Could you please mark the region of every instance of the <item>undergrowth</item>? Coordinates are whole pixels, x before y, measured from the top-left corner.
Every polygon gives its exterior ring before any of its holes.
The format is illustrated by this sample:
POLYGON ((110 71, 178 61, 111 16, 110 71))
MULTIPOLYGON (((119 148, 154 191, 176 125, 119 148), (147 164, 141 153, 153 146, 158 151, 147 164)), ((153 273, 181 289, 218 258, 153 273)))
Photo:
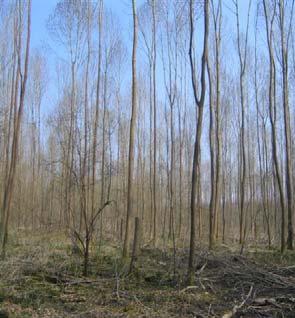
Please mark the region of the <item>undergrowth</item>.
MULTIPOLYGON (((277 282, 267 278, 267 275, 281 275, 285 280, 286 293, 294 285, 294 280, 288 283, 288 272, 295 262, 295 252, 286 252, 283 256, 277 250, 267 250, 249 249, 245 256, 241 256, 225 245, 210 253, 204 248, 199 247, 196 256, 196 278, 194 286, 186 287, 187 250, 183 248, 177 249, 175 267, 173 260, 173 249, 143 248, 131 276, 129 273, 129 263, 121 259, 121 246, 107 242, 92 245, 88 277, 82 277, 82 259, 80 255, 73 254, 70 243, 63 234, 55 233, 29 235, 24 233, 15 236, 11 239, 6 260, 0 262, 0 317, 197 317, 220 317, 244 299, 251 285, 254 291, 251 300, 244 309, 242 317, 256 317, 248 312, 255 301, 255 297, 267 297, 268 288, 277 282), (263 276, 268 284, 263 282, 263 276), (279 268, 287 268, 283 271, 279 268)), ((285 310, 280 308, 286 318, 295 306, 284 300, 285 310)), ((277 317, 273 309, 267 307, 264 317, 277 317)))

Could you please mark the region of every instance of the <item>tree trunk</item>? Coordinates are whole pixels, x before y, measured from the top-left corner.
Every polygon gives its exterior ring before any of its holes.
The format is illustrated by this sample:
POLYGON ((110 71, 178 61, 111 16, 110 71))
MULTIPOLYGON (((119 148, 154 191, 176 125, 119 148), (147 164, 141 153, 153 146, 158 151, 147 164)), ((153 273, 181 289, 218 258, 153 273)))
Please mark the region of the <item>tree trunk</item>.
MULTIPOLYGON (((16 166, 18 158, 18 151, 22 117, 23 117, 26 88, 28 73, 29 60, 30 46, 31 24, 31 0, 29 0, 27 8, 27 35, 26 42, 25 55, 24 70, 22 75, 21 68, 21 58, 22 52, 18 51, 18 67, 20 74, 20 92, 19 103, 17 111, 15 120, 15 124, 12 139, 12 145, 10 163, 8 175, 4 188, 2 208, 2 217, 0 225, 1 245, 1 255, 3 258, 5 257, 8 232, 8 228, 11 205, 12 198, 14 189, 16 166)), ((19 29, 19 47, 21 47, 21 29, 19 29)), ((19 3, 19 11, 21 9, 19 3)))
POLYGON ((137 111, 137 90, 136 67, 137 39, 137 25, 136 0, 132 0, 133 18, 133 41, 132 64, 132 104, 130 124, 129 142, 128 175, 127 198, 126 224, 125 229, 125 234, 123 250, 123 258, 126 258, 128 256, 130 240, 130 221, 133 214, 132 207, 133 180, 134 160, 134 151, 135 135, 134 135, 136 127, 137 111))
POLYGON ((201 74, 201 88, 200 99, 197 94, 197 84, 193 54, 194 19, 194 1, 190 0, 190 41, 189 52, 191 72, 191 77, 194 96, 194 100, 198 110, 198 116, 196 128, 196 134, 194 148, 193 163, 192 178, 191 199, 190 203, 191 215, 190 243, 188 267, 188 282, 193 284, 194 278, 194 260, 196 239, 195 230, 195 216, 197 211, 200 216, 201 204, 201 190, 200 192, 201 184, 201 173, 200 169, 201 159, 201 139, 202 129, 203 113, 206 89, 206 66, 208 46, 209 20, 209 0, 205 0, 204 5, 204 31, 203 48, 201 74), (197 204, 196 201, 196 194, 197 196, 197 204))

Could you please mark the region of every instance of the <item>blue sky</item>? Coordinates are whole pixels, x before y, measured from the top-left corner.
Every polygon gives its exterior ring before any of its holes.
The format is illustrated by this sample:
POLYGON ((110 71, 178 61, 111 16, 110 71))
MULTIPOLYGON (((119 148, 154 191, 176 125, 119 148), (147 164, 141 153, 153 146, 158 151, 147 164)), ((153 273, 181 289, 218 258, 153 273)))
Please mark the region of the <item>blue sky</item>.
MULTIPOLYGON (((46 113, 50 110, 55 102, 56 88, 54 88, 54 79, 56 56, 53 52, 58 50, 56 44, 51 40, 46 27, 46 22, 49 16, 53 11, 58 1, 59 0, 32 0, 32 17, 31 44, 32 50, 36 49, 41 49, 45 54, 47 59, 49 74, 49 78, 46 97, 44 96, 42 108, 46 113)), ((131 49, 130 51, 132 36, 132 4, 131 0, 104 0, 105 7, 110 8, 118 18, 121 25, 125 43, 130 52, 130 60, 131 58, 131 49)), ((231 29, 233 26, 234 30, 230 36, 234 40, 235 32, 235 18, 232 12, 227 8, 229 7, 233 8, 232 1, 230 0, 224 0, 223 12, 224 16, 224 20, 228 20, 231 29)), ((245 24, 248 4, 250 0, 239 0, 241 25, 245 24)), ((145 1, 143 0, 137 0, 137 8, 145 1)), ((254 0, 252 3, 252 10, 257 2, 254 0)), ((253 20, 250 23, 250 29, 253 28, 253 20)))
MULTIPOLYGON (((50 41, 46 27, 46 22, 48 17, 53 10, 58 0, 32 0, 32 47, 38 47, 42 46, 45 41, 50 41)), ((105 0, 105 6, 112 9, 112 10, 118 17, 122 25, 124 32, 128 32, 129 26, 131 19, 131 0, 105 0)), ((137 0, 137 6, 140 6, 143 2, 143 0, 137 0)))
MULTIPOLYGON (((43 99, 42 106, 42 111, 47 114, 52 108, 56 100, 56 87, 54 87, 55 66, 56 58, 57 56, 53 53, 58 51, 58 47, 50 37, 46 25, 49 16, 53 11, 59 0, 32 0, 31 35, 31 50, 38 49, 42 51, 45 55, 47 60, 49 77, 46 93, 43 99)), ((118 18, 122 27, 122 31, 125 41, 130 41, 131 45, 132 19, 132 13, 131 0, 104 0, 105 7, 110 8, 118 18)), ((137 6, 139 7, 145 0, 137 0, 137 6)))

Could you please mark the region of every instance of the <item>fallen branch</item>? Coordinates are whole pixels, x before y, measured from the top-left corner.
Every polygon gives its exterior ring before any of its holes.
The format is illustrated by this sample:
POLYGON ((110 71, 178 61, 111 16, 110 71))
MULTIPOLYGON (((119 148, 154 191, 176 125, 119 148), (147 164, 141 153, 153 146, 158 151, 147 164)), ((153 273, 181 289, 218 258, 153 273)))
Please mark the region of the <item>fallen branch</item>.
POLYGON ((77 280, 65 282, 65 285, 69 286, 83 284, 93 284, 100 283, 104 281, 108 281, 108 279, 97 279, 95 280, 77 280))
POLYGON ((189 290, 196 289, 199 287, 197 286, 188 286, 186 287, 180 291, 180 294, 185 292, 189 290))
POLYGON ((229 312, 224 314, 222 317, 223 318, 232 318, 238 311, 239 310, 242 308, 250 297, 252 293, 253 289, 253 286, 252 285, 246 297, 241 303, 242 304, 236 305, 235 305, 233 309, 229 312))
POLYGON ((200 268, 201 269, 197 271, 196 274, 199 275, 201 274, 206 267, 207 266, 207 262, 203 263, 205 264, 200 268))

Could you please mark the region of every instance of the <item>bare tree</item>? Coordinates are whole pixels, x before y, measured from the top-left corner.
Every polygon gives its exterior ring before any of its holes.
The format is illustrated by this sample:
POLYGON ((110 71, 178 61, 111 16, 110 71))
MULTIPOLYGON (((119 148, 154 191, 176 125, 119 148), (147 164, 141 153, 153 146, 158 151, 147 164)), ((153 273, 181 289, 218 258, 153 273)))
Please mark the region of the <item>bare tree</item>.
POLYGON ((129 143, 128 169, 128 175, 127 198, 127 206, 125 234, 123 250, 123 256, 125 259, 128 255, 130 242, 130 226, 131 218, 133 214, 132 207, 133 181, 134 159, 134 153, 135 133, 137 113, 137 88, 136 65, 137 41, 137 28, 138 23, 137 21, 136 4, 136 0, 132 0, 133 22, 133 40, 132 63, 132 104, 130 124, 129 143))
POLYGON ((292 25, 294 4, 294 0, 291 3, 290 12, 290 16, 289 21, 286 21, 286 9, 287 3, 283 0, 278 0, 279 14, 279 20, 280 42, 281 60, 283 83, 283 99, 284 121, 285 150, 286 156, 286 170, 285 174, 286 182, 287 207, 288 215, 288 227, 287 244, 287 248, 293 250, 293 216, 294 198, 293 191, 294 193, 293 184, 293 165, 292 161, 291 138, 290 115, 289 102, 289 98, 288 67, 289 60, 288 55, 289 49, 290 37, 292 29, 292 25))
POLYGON ((22 28, 21 30, 22 22, 22 5, 21 1, 18 2, 17 9, 18 14, 19 14, 17 26, 18 38, 18 43, 17 58, 18 62, 17 69, 18 75, 16 80, 20 82, 20 90, 16 89, 15 94, 19 94, 19 98, 18 105, 10 105, 16 108, 16 112, 14 122, 12 141, 11 150, 11 154, 9 162, 8 171, 3 193, 3 198, 1 212, 0 235, 1 233, 1 254, 4 259, 5 255, 8 232, 9 216, 10 216, 11 204, 14 188, 16 168, 18 157, 21 123, 24 111, 24 106, 26 91, 26 87, 28 75, 28 71, 30 47, 31 23, 31 0, 28 0, 27 5, 27 20, 26 24, 27 26, 26 34, 25 55, 24 65, 22 65, 22 53, 21 49, 22 45, 22 28))
POLYGON ((240 231, 239 240, 240 244, 243 244, 244 240, 243 234, 245 230, 245 193, 247 168, 246 157, 246 146, 245 129, 246 131, 245 122, 245 90, 244 85, 246 68, 247 64, 248 43, 249 21, 251 5, 251 0, 249 2, 247 17, 246 34, 245 40, 244 47, 242 47, 240 30, 240 25, 239 10, 238 1, 234 0, 236 20, 237 36, 238 53, 240 70, 239 77, 240 98, 241 114, 240 141, 241 151, 240 170, 241 168, 240 176, 241 174, 240 183, 240 231))
POLYGON ((211 3, 213 16, 214 34, 214 51, 215 73, 215 79, 214 92, 213 89, 213 76, 209 61, 207 61, 207 67, 209 86, 209 100, 210 110, 209 137, 211 164, 211 194, 209 208, 209 249, 213 247, 215 239, 217 239, 218 233, 218 213, 220 204, 221 166, 221 150, 222 146, 221 137, 222 139, 221 131, 220 108, 220 52, 221 30, 221 1, 218 2, 217 8, 215 8, 213 0, 211 3))
POLYGON ((196 133, 194 149, 192 179, 191 200, 190 204, 191 212, 191 217, 190 244, 188 268, 188 281, 191 282, 194 280, 194 261, 196 237, 195 232, 195 217, 196 213, 200 214, 201 204, 201 173, 200 169, 201 161, 201 141, 203 116, 206 88, 206 63, 208 56, 208 46, 209 24, 209 0, 205 0, 204 5, 204 27, 203 50, 201 66, 201 89, 200 96, 198 96, 197 87, 197 83, 195 65, 193 53, 194 25, 194 1, 190 0, 190 41, 189 52, 192 77, 191 77, 195 103, 198 111, 198 116, 196 128, 196 133))
POLYGON ((279 163, 277 151, 277 133, 276 126, 277 118, 275 81, 276 83, 276 67, 274 58, 273 47, 273 27, 275 16, 275 8, 274 6, 271 16, 268 7, 265 0, 263 0, 264 15, 266 30, 268 50, 269 60, 269 98, 268 102, 271 127, 272 143, 272 155, 274 163, 276 175, 277 182, 279 190, 280 199, 281 215, 281 251, 283 252, 285 249, 285 204, 282 180, 279 163))
POLYGON ((157 50, 156 33, 157 29, 156 18, 156 0, 152 0, 152 42, 153 58, 152 62, 153 86, 153 116, 154 114, 153 123, 153 145, 154 149, 153 154, 153 207, 152 205, 153 211, 153 241, 154 247, 156 243, 157 223, 157 183, 156 179, 157 171, 157 89, 156 91, 157 85, 156 78, 157 54, 157 50))

